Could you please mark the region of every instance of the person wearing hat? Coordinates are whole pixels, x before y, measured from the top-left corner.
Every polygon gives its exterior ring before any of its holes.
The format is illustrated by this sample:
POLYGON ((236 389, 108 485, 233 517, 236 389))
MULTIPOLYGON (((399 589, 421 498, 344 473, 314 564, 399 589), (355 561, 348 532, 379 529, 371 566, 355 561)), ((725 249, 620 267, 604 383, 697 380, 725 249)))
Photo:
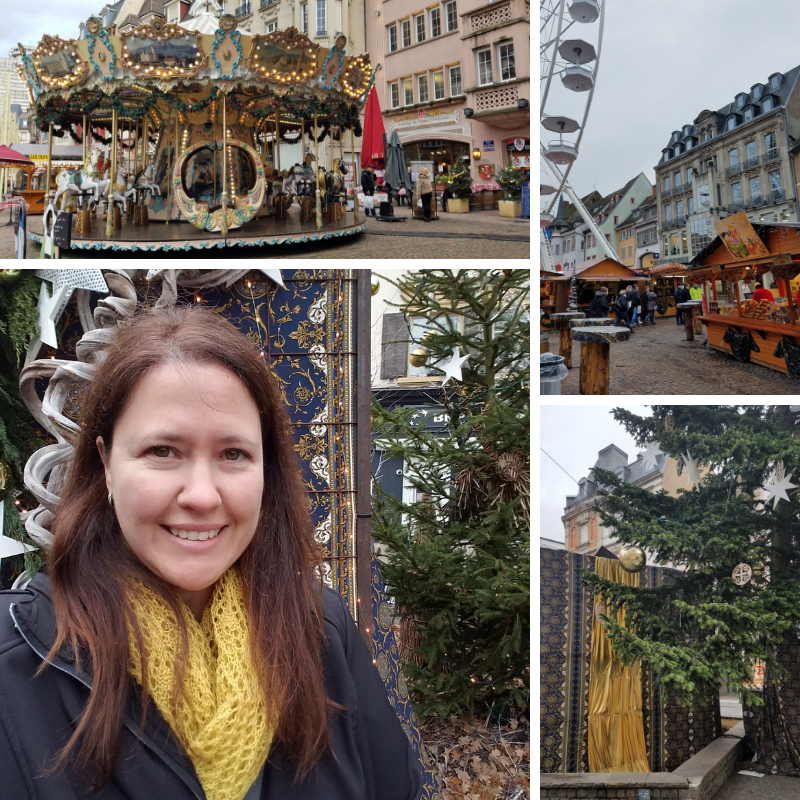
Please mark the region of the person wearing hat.
POLYGON ((377 217, 374 207, 374 203, 375 179, 374 168, 372 164, 368 164, 362 172, 361 179, 361 183, 362 191, 365 197, 365 212, 366 216, 370 216, 370 210, 373 217, 377 217), (369 203, 366 199, 367 197, 372 198, 369 203))

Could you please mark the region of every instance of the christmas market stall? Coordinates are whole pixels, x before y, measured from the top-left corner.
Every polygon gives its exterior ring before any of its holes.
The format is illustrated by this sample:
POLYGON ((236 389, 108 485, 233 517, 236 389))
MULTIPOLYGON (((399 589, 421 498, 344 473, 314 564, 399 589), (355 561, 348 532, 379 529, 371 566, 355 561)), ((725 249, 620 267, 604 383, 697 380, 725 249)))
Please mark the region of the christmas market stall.
POLYGON ((644 290, 645 280, 633 270, 610 258, 604 258, 584 262, 576 265, 573 269, 565 271, 566 278, 576 277, 577 283, 578 309, 586 313, 596 293, 602 285, 608 289, 609 314, 613 316, 613 303, 619 293, 629 285, 638 286, 640 293, 644 290))
POLYGON ((28 237, 40 242, 51 233, 48 226, 58 213, 73 213, 70 243, 59 245, 82 249, 165 250, 305 242, 363 232, 356 208, 347 212, 344 188, 345 156, 354 163, 355 137, 361 136, 360 101, 375 80, 368 54, 346 54, 347 37, 340 36, 328 51, 292 27, 254 36, 238 28, 235 15, 223 14, 214 0, 196 0, 182 27, 157 18, 120 34, 107 31, 97 16, 86 22, 86 38, 79 41, 45 35, 32 53, 21 48, 20 74, 28 86, 38 128, 52 137, 67 134, 83 148, 83 168, 52 174, 49 159, 46 184, 51 187, 53 211, 31 225, 28 237), (281 163, 281 144, 299 144, 297 163, 281 163), (105 208, 103 220, 97 218, 98 205, 105 208), (319 145, 327 140, 326 156, 319 145))
POLYGON ((689 263, 691 280, 700 283, 703 293, 701 322, 706 326, 709 347, 731 354, 737 361, 757 363, 800 379, 800 329, 796 299, 800 284, 800 223, 774 223, 752 224, 742 212, 714 224, 719 235, 689 263))
MULTIPOLYGON (((32 180, 32 176, 35 170, 35 163, 17 151, 4 145, 0 145, 0 170, 11 170, 22 169, 26 171, 27 175, 27 185, 30 190, 32 180)), ((18 191, 30 208, 35 207, 37 202, 41 203, 41 198, 44 192, 18 191)))
POLYGON ((652 265, 636 272, 648 278, 657 296, 656 305, 656 315, 663 317, 675 317, 676 312, 674 295, 679 283, 687 279, 688 272, 687 265, 670 261, 666 262, 653 262, 652 265))

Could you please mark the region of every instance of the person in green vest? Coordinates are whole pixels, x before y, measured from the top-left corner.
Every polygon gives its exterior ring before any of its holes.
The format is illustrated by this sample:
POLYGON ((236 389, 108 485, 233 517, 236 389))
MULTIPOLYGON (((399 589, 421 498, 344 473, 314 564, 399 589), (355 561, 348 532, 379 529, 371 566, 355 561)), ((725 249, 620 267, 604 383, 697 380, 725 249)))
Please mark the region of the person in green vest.
POLYGON ((690 298, 693 300, 702 300, 702 290, 699 284, 696 281, 692 286, 690 290, 690 298))

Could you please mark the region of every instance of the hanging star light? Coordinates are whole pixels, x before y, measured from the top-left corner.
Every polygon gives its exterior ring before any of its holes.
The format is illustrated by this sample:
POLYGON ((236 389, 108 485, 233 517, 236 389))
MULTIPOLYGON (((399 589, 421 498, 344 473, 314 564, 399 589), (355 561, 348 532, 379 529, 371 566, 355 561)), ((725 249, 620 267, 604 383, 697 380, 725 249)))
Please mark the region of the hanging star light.
POLYGON ((699 465, 699 460, 692 457, 689 451, 687 451, 683 458, 686 471, 688 475, 688 484, 690 486, 699 484, 700 480, 699 465))
POLYGON ((787 492, 798 487, 790 482, 792 476, 791 473, 786 473, 781 480, 764 487, 764 491, 766 496, 762 498, 765 506, 771 499, 773 502, 773 511, 776 507, 778 502, 782 499, 791 504, 787 492))
POLYGON ((462 381, 462 365, 469 359, 468 355, 460 357, 460 348, 457 346, 453 348, 451 357, 447 362, 436 364, 436 367, 446 373, 442 383, 443 387, 451 378, 458 381, 462 381))
POLYGON ((72 288, 65 286, 55 291, 51 298, 48 292, 46 284, 43 280, 40 289, 39 299, 37 305, 39 312, 39 334, 31 339, 26 358, 26 364, 36 359, 43 343, 55 349, 58 347, 56 324, 60 318, 73 292, 72 288))
POLYGON ((643 466, 646 471, 648 468, 648 464, 652 464, 655 469, 658 466, 657 457, 664 454, 660 447, 660 443, 656 440, 652 440, 647 443, 645 449, 642 454, 643 466))
POLYGON ((37 548, 31 545, 27 545, 13 538, 3 535, 4 507, 4 502, 0 502, 0 563, 2 559, 25 553, 37 548))
POLYGON ((54 292, 65 287, 72 289, 84 289, 108 294, 109 290, 101 269, 69 269, 44 269, 35 271, 36 276, 52 283, 54 292))
POLYGON ((265 274, 269 278, 279 285, 282 288, 286 288, 282 278, 280 269, 261 269, 257 270, 265 274))

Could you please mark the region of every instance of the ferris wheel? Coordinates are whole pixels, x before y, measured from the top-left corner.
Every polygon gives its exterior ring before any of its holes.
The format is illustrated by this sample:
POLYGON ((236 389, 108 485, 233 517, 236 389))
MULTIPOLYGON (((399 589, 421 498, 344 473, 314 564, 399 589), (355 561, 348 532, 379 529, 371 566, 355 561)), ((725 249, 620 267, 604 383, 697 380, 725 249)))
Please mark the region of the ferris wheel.
POLYGON ((606 0, 540 0, 540 119, 543 130, 540 147, 540 196, 544 197, 540 218, 542 230, 542 256, 545 261, 552 261, 544 230, 554 219, 553 209, 563 191, 578 211, 607 255, 616 259, 616 255, 567 180, 573 165, 578 157, 581 140, 584 134, 596 84, 602 47, 606 0))

